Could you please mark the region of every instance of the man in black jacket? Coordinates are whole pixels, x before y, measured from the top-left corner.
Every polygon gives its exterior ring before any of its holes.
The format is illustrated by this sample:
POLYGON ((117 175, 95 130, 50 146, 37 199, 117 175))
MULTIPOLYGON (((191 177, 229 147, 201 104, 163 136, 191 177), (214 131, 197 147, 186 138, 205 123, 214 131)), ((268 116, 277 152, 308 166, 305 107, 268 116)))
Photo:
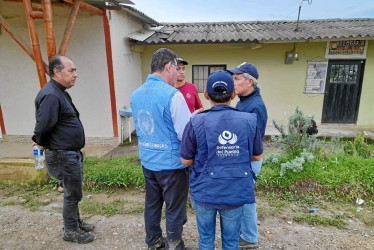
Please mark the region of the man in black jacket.
POLYGON ((80 150, 84 147, 85 143, 84 129, 79 118, 79 113, 75 107, 70 96, 65 90, 74 86, 77 77, 78 77, 74 63, 68 57, 57 55, 49 61, 49 70, 51 79, 40 91, 35 99, 36 117, 36 123, 33 137, 33 141, 45 150, 45 158, 48 171, 50 175, 63 182, 64 190, 63 218, 64 224, 64 229, 63 240, 80 243, 87 243, 94 240, 94 236, 88 232, 93 230, 95 225, 87 224, 80 220, 79 213, 78 204, 82 197, 83 165, 83 156, 80 150))

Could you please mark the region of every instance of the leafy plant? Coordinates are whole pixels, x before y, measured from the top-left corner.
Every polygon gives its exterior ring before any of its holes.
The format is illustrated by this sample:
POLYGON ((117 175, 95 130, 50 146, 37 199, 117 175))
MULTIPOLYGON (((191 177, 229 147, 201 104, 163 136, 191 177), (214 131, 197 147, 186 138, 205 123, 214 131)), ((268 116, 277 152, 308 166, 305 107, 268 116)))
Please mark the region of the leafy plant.
POLYGON ((355 137, 353 141, 347 141, 344 147, 344 152, 348 155, 352 155, 359 156, 363 158, 367 158, 371 156, 371 154, 369 146, 366 142, 364 137, 362 133, 355 137))
POLYGON ((272 141, 280 143, 286 150, 287 153, 292 155, 297 156, 305 149, 310 152, 317 152, 321 150, 324 141, 319 140, 313 135, 318 131, 313 120, 313 116, 308 116, 303 114, 299 107, 296 106, 295 113, 290 116, 288 126, 287 124, 288 131, 285 130, 284 125, 280 125, 273 119, 273 123, 276 129, 280 132, 280 136, 271 136, 272 141))

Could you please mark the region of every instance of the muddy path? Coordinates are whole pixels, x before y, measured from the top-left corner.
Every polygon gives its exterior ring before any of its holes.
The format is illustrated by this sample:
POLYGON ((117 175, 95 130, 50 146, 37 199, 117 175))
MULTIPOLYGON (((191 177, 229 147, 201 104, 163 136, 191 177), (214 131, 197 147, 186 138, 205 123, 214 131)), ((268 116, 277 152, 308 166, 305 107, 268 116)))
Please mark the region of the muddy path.
MULTIPOLYGON (((100 193, 86 193, 82 203, 89 207, 89 203, 95 206, 115 203, 122 207, 113 215, 103 215, 95 213, 81 212, 87 222, 97 224, 94 233, 96 240, 86 245, 81 245, 62 241, 62 194, 55 191, 49 190, 38 192, 20 190, 16 191, 2 188, 0 192, 0 249, 147 249, 144 240, 145 235, 143 215, 144 193, 139 191, 123 191, 110 194, 100 193)), ((319 209, 313 213, 325 218, 333 218, 340 215, 345 224, 341 229, 330 225, 324 226, 307 224, 306 222, 295 220, 299 215, 311 213, 305 205, 294 202, 287 203, 270 201, 263 195, 258 195, 257 202, 259 217, 260 249, 374 249, 374 224, 369 225, 373 218, 374 208, 363 205, 359 207, 355 204, 338 204, 322 202, 318 204, 319 209)), ((187 246, 198 250, 198 235, 195 216, 192 209, 189 209, 188 220, 184 228, 184 239, 187 246)), ((219 225, 217 223, 216 249, 221 249, 219 225)))

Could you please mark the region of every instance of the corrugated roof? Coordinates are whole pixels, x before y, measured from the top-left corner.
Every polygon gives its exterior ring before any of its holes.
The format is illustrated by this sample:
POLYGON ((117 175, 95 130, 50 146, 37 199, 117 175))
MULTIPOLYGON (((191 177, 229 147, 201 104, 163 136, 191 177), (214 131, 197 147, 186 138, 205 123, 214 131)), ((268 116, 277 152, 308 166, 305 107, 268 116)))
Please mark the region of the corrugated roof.
MULTIPOLYGON (((130 0, 81 0, 83 1, 97 7, 106 8, 115 8, 120 6, 120 4, 135 4, 130 0)), ((61 1, 59 0, 52 0, 55 1, 61 1)))
POLYGON ((146 24, 150 25, 151 26, 155 26, 159 25, 159 23, 150 17, 146 15, 142 12, 138 10, 133 7, 129 6, 135 4, 130 0, 81 0, 88 3, 101 8, 112 9, 121 9, 121 8, 130 13, 141 20, 146 24))
POLYGON ((127 38, 138 41, 143 41, 147 39, 149 37, 155 33, 155 31, 153 30, 141 30, 136 32, 135 32, 127 36, 129 37, 127 38))
MULTIPOLYGON (((299 22, 298 29, 296 32, 297 21, 257 21, 245 22, 191 23, 160 23, 164 27, 147 38, 132 33, 132 43, 139 44, 167 44, 190 43, 221 43, 244 42, 284 41, 297 40, 313 40, 328 39, 351 38, 374 38, 374 18, 366 18, 364 19, 334 19, 312 20, 304 20, 299 22)), ((137 31, 140 33, 145 31, 137 31)))
POLYGON ((142 12, 132 7, 127 5, 122 5, 121 3, 121 8, 126 10, 130 12, 135 16, 139 18, 144 22, 152 26, 156 26, 160 24, 157 21, 146 15, 142 12))

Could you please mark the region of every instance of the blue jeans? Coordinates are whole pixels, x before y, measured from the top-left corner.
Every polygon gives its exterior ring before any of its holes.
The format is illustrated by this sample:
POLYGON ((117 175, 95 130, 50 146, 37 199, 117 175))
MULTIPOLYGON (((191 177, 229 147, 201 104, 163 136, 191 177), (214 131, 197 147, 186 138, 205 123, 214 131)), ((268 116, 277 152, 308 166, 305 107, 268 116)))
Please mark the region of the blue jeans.
POLYGON ((183 226, 187 220, 187 207, 186 209, 188 191, 189 177, 187 168, 183 169, 156 171, 149 170, 143 167, 143 173, 145 177, 146 191, 144 217, 145 221, 146 237, 145 241, 150 249, 154 247, 154 243, 158 238, 162 236, 162 231, 160 226, 163 203, 165 202, 166 206, 165 214, 166 220, 167 241, 175 241, 182 240, 182 236, 183 226))
POLYGON ((63 214, 64 228, 67 230, 76 230, 78 226, 79 214, 78 204, 82 198, 83 194, 82 192, 83 170, 83 156, 80 151, 58 150, 46 150, 45 157, 47 169, 50 175, 54 177, 58 180, 63 182, 64 191, 63 214))
MULTIPOLYGON (((248 242, 254 243, 258 241, 258 235, 257 218, 256 205, 257 204, 254 203, 250 204, 245 204, 243 207, 243 217, 241 225, 241 233, 240 237, 244 240, 248 242)), ((252 169, 256 176, 260 173, 262 164, 262 160, 258 161, 251 162, 252 169)))
POLYGON ((215 246, 216 218, 217 211, 220 215, 222 246, 222 250, 235 250, 239 249, 240 222, 241 222, 243 211, 243 206, 233 209, 224 210, 220 210, 203 206, 194 201, 193 200, 193 205, 196 212, 197 223, 199 235, 199 250, 214 250, 215 246))

